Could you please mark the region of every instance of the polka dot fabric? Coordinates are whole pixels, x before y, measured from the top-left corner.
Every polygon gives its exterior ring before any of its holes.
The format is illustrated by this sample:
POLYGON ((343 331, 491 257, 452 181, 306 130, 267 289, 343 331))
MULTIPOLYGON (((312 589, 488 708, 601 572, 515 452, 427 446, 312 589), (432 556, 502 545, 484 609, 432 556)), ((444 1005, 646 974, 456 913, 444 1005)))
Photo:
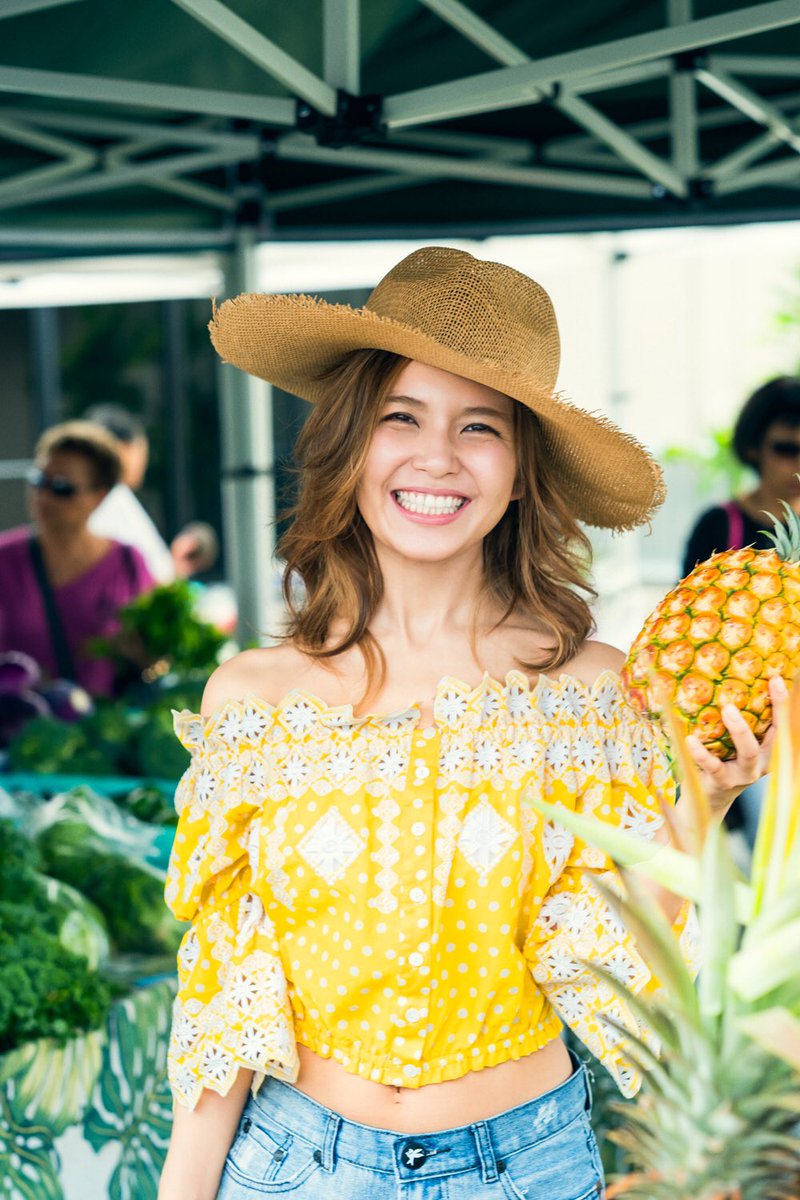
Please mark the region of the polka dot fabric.
MULTIPOLYGON (((176 732, 193 757, 175 796, 180 818, 165 892, 177 917, 192 922, 178 955, 179 983, 170 1049, 170 1077, 176 1099, 192 1108, 204 1087, 226 1094, 240 1066, 254 1070, 254 1091, 267 1073, 290 1081, 297 1077, 297 1042, 367 1079, 408 1088, 438 1082, 529 1054, 559 1035, 562 1017, 614 1074, 623 1092, 632 1094, 639 1082, 626 1064, 619 1035, 603 1017, 639 1031, 635 1019, 583 963, 599 962, 637 991, 658 988, 625 931, 586 877, 615 878, 610 860, 539 815, 525 800, 530 792, 651 837, 662 824, 658 797, 675 798, 667 760, 654 728, 624 702, 616 675, 604 673, 590 689, 569 676, 530 682, 515 671, 502 683, 486 677, 476 689, 447 677, 438 686, 432 728, 420 729, 417 707, 386 717, 355 717, 349 707, 335 708, 295 691, 274 707, 255 698, 230 703, 206 722, 189 712, 174 715, 176 732)), ((685 909, 675 925, 689 959, 695 954, 685 909)))

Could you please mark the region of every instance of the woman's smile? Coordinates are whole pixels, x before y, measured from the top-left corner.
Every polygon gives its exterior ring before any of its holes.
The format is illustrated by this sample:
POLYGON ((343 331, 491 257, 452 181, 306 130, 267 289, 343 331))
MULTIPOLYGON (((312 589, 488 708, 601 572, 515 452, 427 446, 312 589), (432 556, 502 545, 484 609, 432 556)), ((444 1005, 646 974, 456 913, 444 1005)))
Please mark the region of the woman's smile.
POLYGON ((405 516, 415 521, 428 524, 445 524, 454 521, 458 515, 470 502, 467 497, 454 492, 439 492, 429 489, 398 489, 391 492, 395 503, 405 516))

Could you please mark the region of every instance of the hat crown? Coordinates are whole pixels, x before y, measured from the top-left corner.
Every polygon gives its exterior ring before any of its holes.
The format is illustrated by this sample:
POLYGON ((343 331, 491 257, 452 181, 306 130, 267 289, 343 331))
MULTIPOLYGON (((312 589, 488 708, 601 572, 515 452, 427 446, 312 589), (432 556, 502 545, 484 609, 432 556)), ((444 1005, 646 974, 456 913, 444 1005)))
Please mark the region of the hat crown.
POLYGON ((504 264, 478 259, 465 251, 441 247, 428 247, 413 252, 393 268, 372 291, 365 307, 379 316, 411 326, 439 344, 478 361, 501 364, 508 371, 534 377, 539 385, 550 392, 555 386, 560 362, 560 340, 552 302, 543 288, 532 279, 504 264))

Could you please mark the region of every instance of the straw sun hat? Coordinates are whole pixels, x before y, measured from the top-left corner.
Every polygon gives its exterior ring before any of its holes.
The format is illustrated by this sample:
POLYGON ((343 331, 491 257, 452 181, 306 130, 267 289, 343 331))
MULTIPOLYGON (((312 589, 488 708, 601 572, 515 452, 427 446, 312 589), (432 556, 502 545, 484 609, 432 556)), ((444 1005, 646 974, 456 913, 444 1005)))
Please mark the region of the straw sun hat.
POLYGON ((590 525, 624 530, 646 522, 665 496, 660 469, 646 450, 609 420, 581 410, 554 394, 560 355, 559 333, 551 300, 540 284, 506 265, 478 259, 463 251, 429 246, 411 254, 394 267, 375 288, 363 308, 335 305, 304 295, 244 294, 217 307, 210 325, 212 343, 225 361, 312 402, 322 393, 319 377, 350 351, 367 348, 390 351, 486 385, 528 406, 539 418, 547 454, 574 515, 590 525))

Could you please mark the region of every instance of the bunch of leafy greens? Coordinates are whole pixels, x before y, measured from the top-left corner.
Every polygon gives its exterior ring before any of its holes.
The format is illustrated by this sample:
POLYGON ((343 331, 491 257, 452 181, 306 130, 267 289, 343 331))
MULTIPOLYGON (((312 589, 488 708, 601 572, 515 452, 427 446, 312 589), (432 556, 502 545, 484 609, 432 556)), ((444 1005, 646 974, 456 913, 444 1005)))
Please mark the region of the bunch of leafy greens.
POLYGON ((119 612, 120 633, 112 639, 96 641, 93 647, 96 653, 113 657, 118 655, 120 648, 136 648, 135 658, 141 655, 149 662, 165 662, 172 671, 179 673, 198 671, 208 674, 218 665, 220 653, 228 638, 215 627, 197 617, 192 586, 183 579, 172 583, 158 586, 138 597, 119 612))
POLYGON ((8 752, 12 770, 58 775, 108 776, 123 775, 177 780, 188 765, 189 756, 173 733, 171 709, 185 707, 196 709, 199 705, 202 686, 191 687, 184 684, 177 690, 163 690, 144 708, 134 709, 123 701, 101 701, 93 714, 77 722, 67 724, 50 717, 36 717, 9 743, 8 752))
POLYGON ((117 952, 149 955, 174 954, 185 927, 175 920, 165 905, 163 895, 165 873, 155 863, 157 856, 157 830, 119 808, 113 801, 83 788, 56 797, 45 806, 37 841, 47 873, 82 892, 103 914, 113 947, 117 952))
POLYGON ((8 821, 0 821, 0 1054, 22 1042, 43 1037, 67 1038, 77 1032, 98 1028, 105 1020, 112 998, 111 984, 90 968, 86 957, 67 948, 60 934, 64 926, 57 908, 49 902, 46 881, 40 876, 38 855, 33 844, 8 821))

